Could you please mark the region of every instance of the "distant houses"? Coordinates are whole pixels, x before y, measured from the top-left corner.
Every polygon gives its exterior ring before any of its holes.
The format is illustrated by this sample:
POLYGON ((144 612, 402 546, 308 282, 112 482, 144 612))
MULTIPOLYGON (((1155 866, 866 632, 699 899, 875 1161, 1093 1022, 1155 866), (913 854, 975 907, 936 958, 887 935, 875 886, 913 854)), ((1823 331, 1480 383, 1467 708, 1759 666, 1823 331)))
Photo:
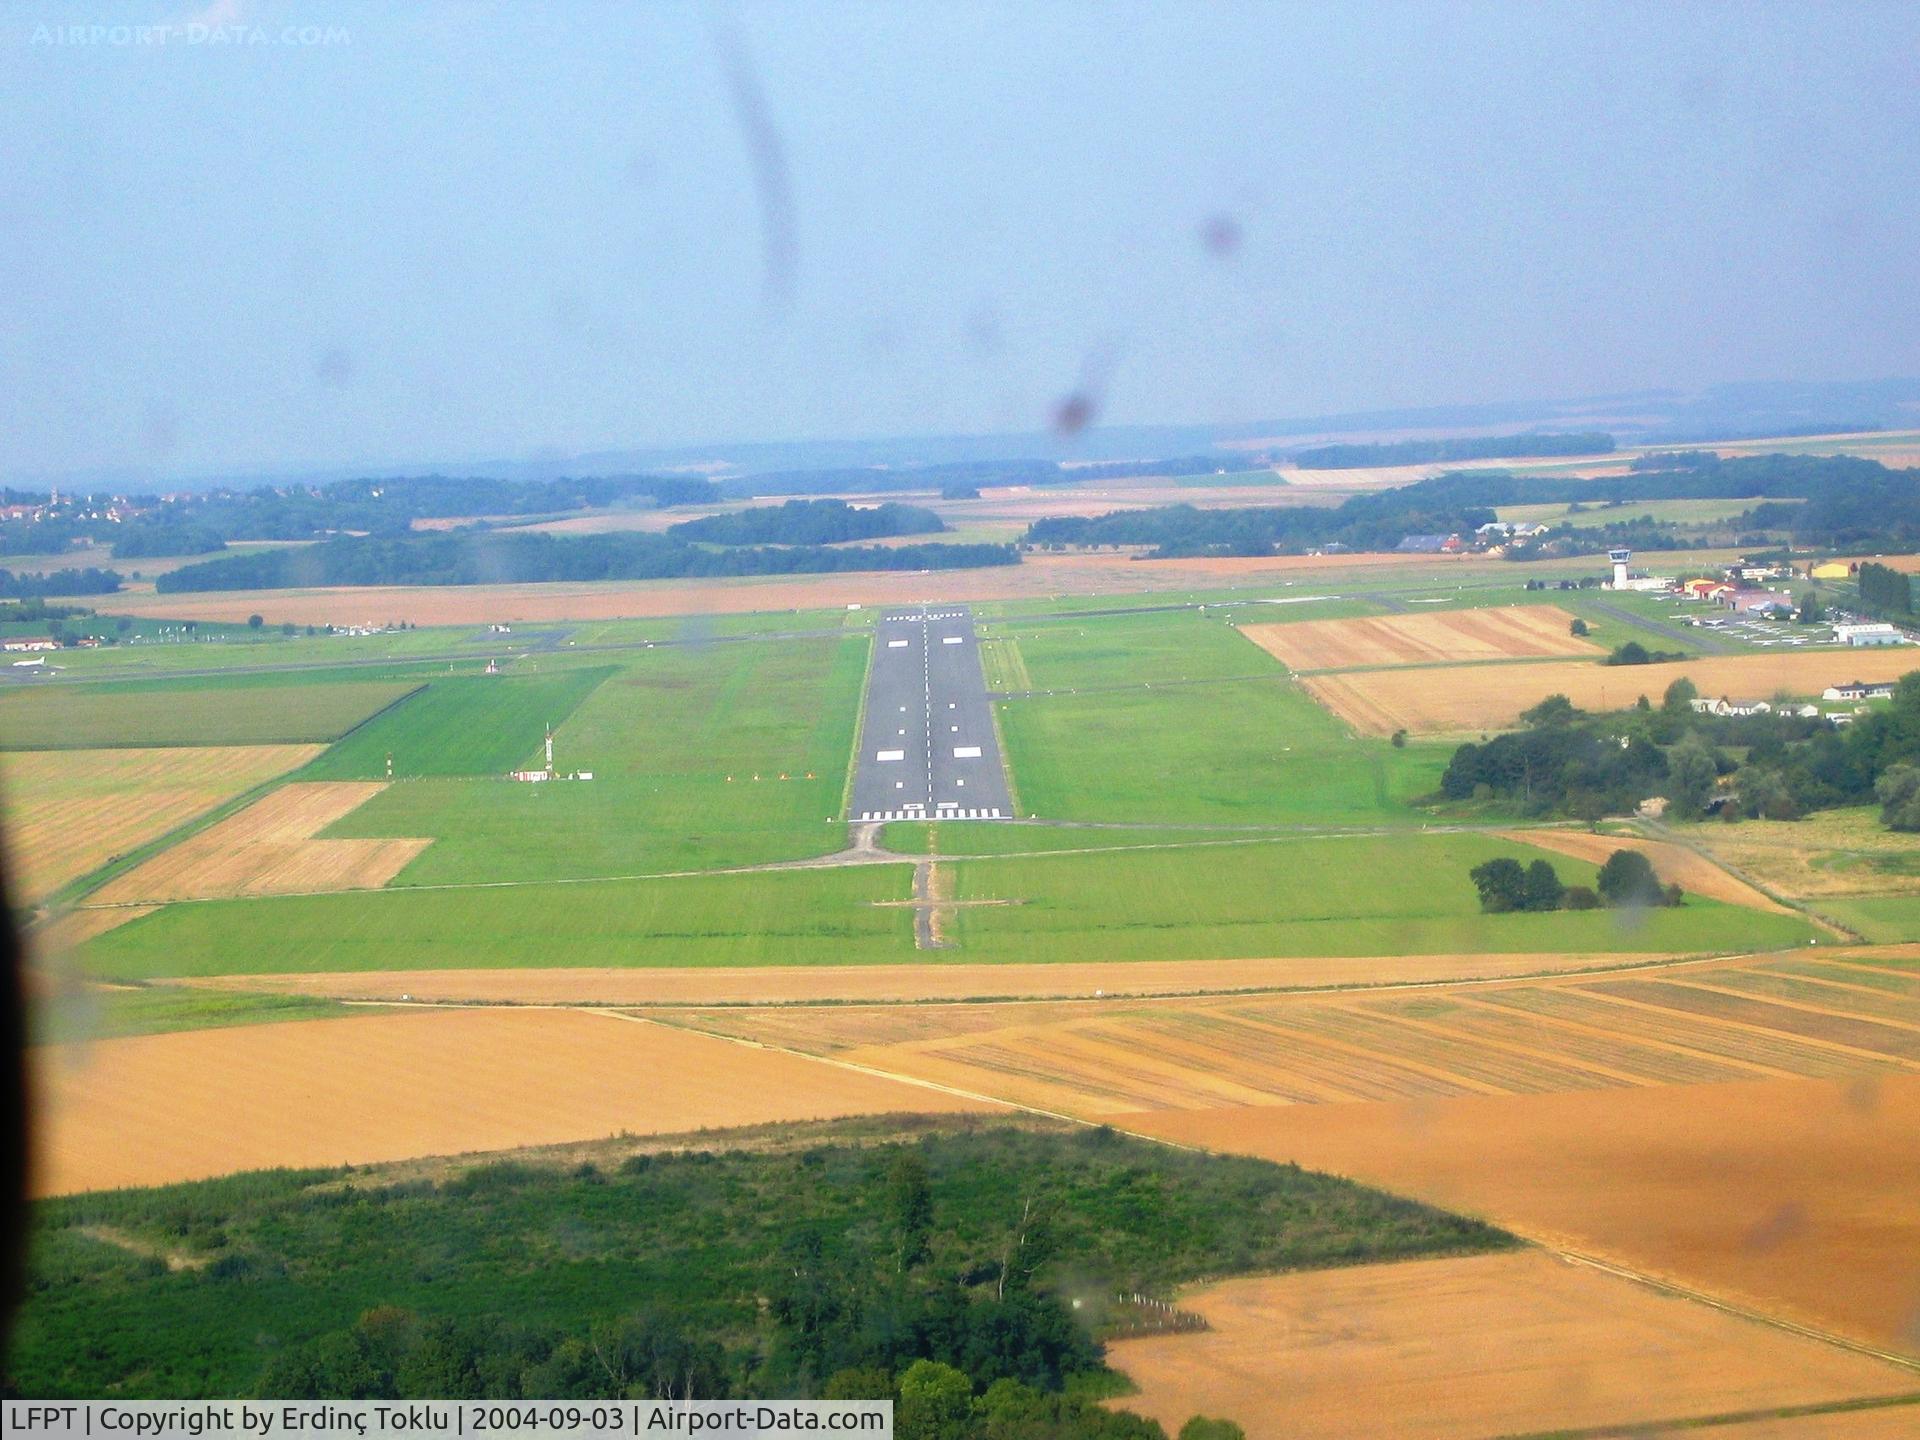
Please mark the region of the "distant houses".
MULTIPOLYGON (((1695 713, 1726 717, 1737 717, 1775 713, 1810 718, 1816 717, 1821 713, 1818 707, 1809 703, 1798 704, 1786 703, 1776 706, 1768 701, 1757 701, 1749 703, 1736 703, 1722 697, 1717 699, 1696 698, 1688 702, 1695 713)), ((1830 689, 1825 698, 1834 698, 1830 689)))

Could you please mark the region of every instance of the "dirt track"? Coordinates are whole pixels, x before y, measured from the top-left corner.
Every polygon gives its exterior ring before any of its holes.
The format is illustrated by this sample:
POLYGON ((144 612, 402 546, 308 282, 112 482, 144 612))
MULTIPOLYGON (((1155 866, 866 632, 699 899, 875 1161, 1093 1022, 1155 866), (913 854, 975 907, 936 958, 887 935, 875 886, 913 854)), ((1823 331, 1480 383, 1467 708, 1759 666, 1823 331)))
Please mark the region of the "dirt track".
POLYGON ((903 1001, 1110 996, 1417 982, 1593 969, 1642 963, 1656 956, 1591 954, 1498 954, 1159 962, 1024 964, 962 964, 692 968, 492 969, 322 973, 194 978, 176 983, 352 999, 579 1005, 750 1004, 845 1000, 903 1001))
POLYGON ((257 1168, 358 1163, 594 1138, 890 1112, 955 1112, 995 1108, 922 1087, 616 1016, 576 1012, 467 1010, 405 1013, 190 1032, 33 1049, 45 1125, 32 1183, 36 1195, 184 1180, 257 1168))
POLYGON ((1119 1341, 1110 1357, 1141 1389, 1113 1404, 1160 1420, 1171 1435, 1193 1413, 1231 1416, 1256 1440, 1343 1440, 1364 1435, 1466 1440, 1711 1415, 1903 1393, 1916 1388, 1912 1373, 1734 1318, 1594 1270, 1533 1252, 1410 1262, 1224 1282, 1179 1300, 1209 1319, 1209 1332, 1119 1341))

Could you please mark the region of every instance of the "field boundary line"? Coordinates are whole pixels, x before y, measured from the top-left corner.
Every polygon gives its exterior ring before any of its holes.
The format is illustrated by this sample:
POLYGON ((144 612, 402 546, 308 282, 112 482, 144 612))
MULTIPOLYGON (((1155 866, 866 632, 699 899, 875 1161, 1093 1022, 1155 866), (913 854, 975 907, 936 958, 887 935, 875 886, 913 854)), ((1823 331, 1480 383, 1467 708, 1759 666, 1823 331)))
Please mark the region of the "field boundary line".
POLYGON ((1911 1073, 1920 1071, 1920 1060, 1852 1046, 1840 1041, 1778 1029, 1755 1023, 1596 991, 1581 992, 1603 1003, 1658 1016, 1670 1022, 1676 1018, 1692 1021, 1705 1029, 1722 1029, 1778 1041, 1783 1039, 1856 1062, 1883 1065, 1911 1073))
POLYGON ((1866 943, 1858 931, 1833 920, 1813 908, 1809 902, 1777 892, 1699 844, 1690 836, 1683 837, 1664 822, 1636 817, 1625 823, 1643 839, 1673 844, 1689 851, 1741 883, 1749 886, 1768 898, 1801 914, 1833 935, 1859 943, 1866 943))
POLYGON ((847 766, 839 810, 840 818, 843 822, 850 819, 851 799, 865 737, 865 726, 873 666, 879 642, 879 632, 876 624, 867 638, 868 648, 858 700, 851 750, 847 758, 847 766))
POLYGON ((81 901, 110 881, 236 813, 280 787, 306 768, 304 764, 274 776, 188 820, 89 873, 75 878, 33 907, 34 911, 50 915, 64 910, 107 907, 81 905, 81 901))
POLYGON ((1504 667, 1563 663, 1589 659, 1593 652, 1581 651, 1560 654, 1473 659, 1448 659, 1399 663, 1380 663, 1299 669, 1291 673, 1303 677, 1341 676, 1391 671, 1399 672, 1504 667))
MULTIPOLYGON (((372 1005, 412 1005, 447 1008, 564 1008, 662 1011, 844 1009, 1003 1005, 1062 1005, 1094 1003, 1123 1006, 1140 1003, 1268 997, 1363 996, 1401 992, 1540 985, 1565 980, 1569 988, 1607 977, 1699 967, 1717 967, 1798 952, 1773 951, 1698 955, 1627 957, 1614 963, 1577 969, 1521 972, 1512 975, 1445 977, 1432 979, 1289 986, 1241 986, 1206 989, 1136 991, 1099 997, 1067 993, 1040 995, 990 994, 912 999, 850 997, 782 1000, 606 1000, 527 1001, 477 998, 404 1001, 387 998, 356 997, 342 1002, 372 1005)), ((254 989, 260 974, 236 975, 156 977, 142 983, 220 990, 254 989)), ((568 967, 491 967, 498 973, 536 973, 568 967)), ((634 971, 668 969, 678 973, 731 967, 636 967, 634 971)), ((375 977, 393 972, 370 970, 346 973, 375 977)), ((1777 1078, 1807 1078, 1797 1072, 1782 1072, 1777 1078)), ((798 971, 808 967, 780 967, 798 971)))
POLYGON ((1901 998, 1899 991, 1832 978, 1759 970, 1748 970, 1740 973, 1770 976, 1774 978, 1791 979, 1803 984, 1839 992, 1844 996, 1860 995, 1864 997, 1901 998))
MULTIPOLYGON (((1695 980, 1674 982, 1702 993, 1775 1005, 1783 1008, 1826 1017, 1871 1023, 1920 1035, 1920 1019, 1901 1019, 1826 1006, 1812 1001, 1729 988, 1695 980)), ((1916 1007, 1916 1014, 1920 1016, 1920 1007, 1916 1007)))
MULTIPOLYGON (((1688 1058, 1707 1061, 1751 1072, 1754 1079, 1801 1081, 1810 1078, 1803 1073, 1752 1059, 1723 1056, 1670 1039, 1634 1032, 1631 1037, 1634 1044, 1688 1058)), ((1619 1040, 1619 1032, 1563 1016, 1500 1006, 1474 996, 1464 996, 1459 1003, 1504 1016, 1519 1015, 1537 1019, 1546 1024, 1572 1030, 1603 1039, 1619 1040)), ((1656 1086, 1660 1082, 1641 1082, 1656 1086)))
POLYGON ((1920 1374, 1920 1357, 1883 1349, 1869 1343, 1782 1316, 1776 1316, 1737 1301, 1727 1300, 1690 1286, 1570 1248, 1545 1244, 1541 1247, 1572 1264, 1582 1265, 1666 1294, 1695 1301, 1726 1314, 1881 1361, 1920 1374))
MULTIPOLYGON (((1544 1062, 1582 1072, 1597 1080, 1615 1082, 1616 1086, 1631 1088, 1650 1088, 1659 1084, 1632 1073, 1586 1057, 1574 1058, 1535 1046, 1529 1046, 1508 1036, 1475 1032, 1467 1036, 1431 1019, 1416 1016, 1395 1014, 1385 1016, 1398 1025, 1410 1028, 1443 1043, 1458 1044, 1465 1038, 1477 1049, 1490 1049, 1536 1063, 1544 1062)), ((1590 1089, 1615 1088, 1602 1084, 1586 1087, 1590 1089)), ((1507 1093, 1527 1093, 1509 1089, 1507 1093)))
POLYGON ((874 1078, 879 1078, 1002 1108, 1021 1111, 1077 1125, 1098 1128, 1097 1123, 1078 1117, 908 1075, 743 1037, 720 1034, 614 1008, 556 1006, 548 1008, 573 1009, 631 1023, 656 1027, 685 1034, 693 1034, 742 1047, 790 1056, 874 1078))
MULTIPOLYGON (((428 687, 429 681, 423 680, 410 688, 325 743, 329 747, 340 743, 394 709, 424 692, 428 687)), ((316 761, 323 757, 315 756, 316 761)))
POLYGON ((1908 976, 1920 978, 1920 971, 1892 964, 1873 963, 1879 960, 1892 960, 1899 957, 1865 956, 1849 956, 1843 952, 1829 957, 1833 963, 1844 965, 1852 969, 1873 973, 1908 976))
POLYGON ((1603 1425, 1589 1428, 1507 1433, 1494 1440, 1654 1440, 1658 1437, 1704 1432, 1761 1421, 1824 1417, 1905 1407, 1920 1404, 1920 1390, 1889 1396, 1875 1396, 1740 1412, 1722 1412, 1710 1415, 1603 1425))

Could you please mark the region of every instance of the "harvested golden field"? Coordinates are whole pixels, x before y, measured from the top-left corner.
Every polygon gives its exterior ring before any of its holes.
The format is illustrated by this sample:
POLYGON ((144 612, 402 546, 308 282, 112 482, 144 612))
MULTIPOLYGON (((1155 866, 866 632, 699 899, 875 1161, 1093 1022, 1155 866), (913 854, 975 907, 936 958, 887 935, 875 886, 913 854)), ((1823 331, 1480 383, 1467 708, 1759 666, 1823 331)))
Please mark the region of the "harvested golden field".
POLYGON ((1823 950, 1817 959, 1719 961, 1560 979, 1312 994, 1015 1004, 838 1006, 675 1011, 674 1022, 803 1052, 835 1055, 859 1065, 1083 1117, 1240 1105, 1318 1105, 1799 1078, 1862 1078, 1920 1072, 1920 976, 1832 964, 1823 950))
POLYGON ((1781 894, 1803 899, 1920 893, 1920 835, 1890 831, 1879 823, 1877 807, 1861 807, 1815 812, 1798 821, 1744 821, 1738 824, 1704 823, 1687 827, 1681 833, 1711 855, 1781 894))
POLYGON ((1484 1218, 1546 1243, 1591 1255, 1676 1284, 1894 1351, 1920 1356, 1920 1075, 1909 1073, 1846 1081, 1768 1081, 1336 1106, 1253 1107, 1139 1116, 1128 1127, 1178 1141, 1331 1171, 1484 1218))
POLYGON ((1593 970, 1645 963, 1647 955, 1517 953, 1507 954, 1078 963, 624 968, 470 969, 311 973, 194 978, 170 983, 306 994, 346 999, 578 1005, 666 1005, 781 1004, 828 1001, 913 1001, 1180 994, 1410 983, 1593 970))
POLYGON ((116 596, 115 612, 182 619, 242 621, 257 612, 269 623, 336 624, 407 622, 428 625, 581 620, 835 608, 850 604, 893 605, 1214 588, 1310 574, 1354 574, 1424 565, 1453 576, 1492 569, 1503 562, 1462 558, 1388 554, 1190 559, 1146 562, 1108 553, 1031 556, 1017 566, 919 573, 885 572, 707 581, 579 582, 441 587, 388 586, 116 596))
POLYGON ((1898 648, 1707 657, 1646 666, 1614 667, 1571 661, 1516 665, 1469 665, 1436 670, 1392 669, 1305 677, 1301 683, 1324 705, 1361 732, 1386 735, 1403 728, 1414 734, 1462 734, 1514 728, 1520 713, 1551 694, 1565 694, 1575 705, 1589 709, 1622 708, 1643 694, 1657 702, 1669 683, 1683 676, 1693 681, 1703 696, 1749 701, 1774 699, 1777 695, 1816 696, 1829 685, 1852 680, 1891 680, 1920 666, 1920 657, 1898 648))
POLYGON ((319 832, 386 788, 384 782, 292 782, 277 789, 238 812, 120 875, 89 897, 91 901, 112 905, 133 903, 382 887, 432 841, 421 839, 316 839, 319 832))
POLYGON ((1647 856, 1662 884, 1678 884, 1689 893, 1734 904, 1779 913, 1796 913, 1725 870, 1706 857, 1681 845, 1629 836, 1607 835, 1575 830, 1533 829, 1500 833, 1506 838, 1599 865, 1618 849, 1632 849, 1647 856))
POLYGON ((1240 626, 1242 633, 1296 672, 1367 666, 1394 666, 1605 653, 1600 646, 1569 634, 1572 615, 1554 605, 1533 605, 1240 626))
POLYGON ((1206 1317, 1210 1331, 1115 1341, 1110 1359, 1140 1390, 1112 1404, 1159 1420, 1171 1434, 1194 1413, 1233 1416, 1254 1440, 1328 1440, 1385 1436, 1453 1440, 1618 1426, 1638 1437, 1649 1423, 1902 1394, 1920 1388, 1920 1377, 1899 1367, 1748 1322, 1587 1267, 1531 1252, 1386 1264, 1225 1282, 1181 1298, 1181 1305, 1206 1317))
POLYGON ((257 1168, 360 1163, 594 1138, 878 1113, 975 1111, 992 1106, 831 1065, 611 1015, 566 1011, 463 1010, 402 1012, 40 1047, 33 1052, 44 1124, 32 1183, 37 1195, 185 1180, 257 1168))
POLYGON ((309 761, 325 747, 317 745, 255 746, 0 752, 0 783, 11 822, 17 898, 29 904, 241 793, 309 761))

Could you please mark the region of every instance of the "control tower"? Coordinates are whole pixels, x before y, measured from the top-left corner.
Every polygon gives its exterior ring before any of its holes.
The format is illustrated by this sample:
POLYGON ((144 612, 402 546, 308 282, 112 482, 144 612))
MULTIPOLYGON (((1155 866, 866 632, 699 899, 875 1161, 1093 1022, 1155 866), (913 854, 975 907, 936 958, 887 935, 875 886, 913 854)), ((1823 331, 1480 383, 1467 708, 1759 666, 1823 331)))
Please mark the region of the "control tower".
POLYGON ((1610 548, 1609 559, 1612 565, 1612 588, 1616 590, 1626 589, 1628 585, 1628 569, 1632 553, 1628 547, 1610 548))

